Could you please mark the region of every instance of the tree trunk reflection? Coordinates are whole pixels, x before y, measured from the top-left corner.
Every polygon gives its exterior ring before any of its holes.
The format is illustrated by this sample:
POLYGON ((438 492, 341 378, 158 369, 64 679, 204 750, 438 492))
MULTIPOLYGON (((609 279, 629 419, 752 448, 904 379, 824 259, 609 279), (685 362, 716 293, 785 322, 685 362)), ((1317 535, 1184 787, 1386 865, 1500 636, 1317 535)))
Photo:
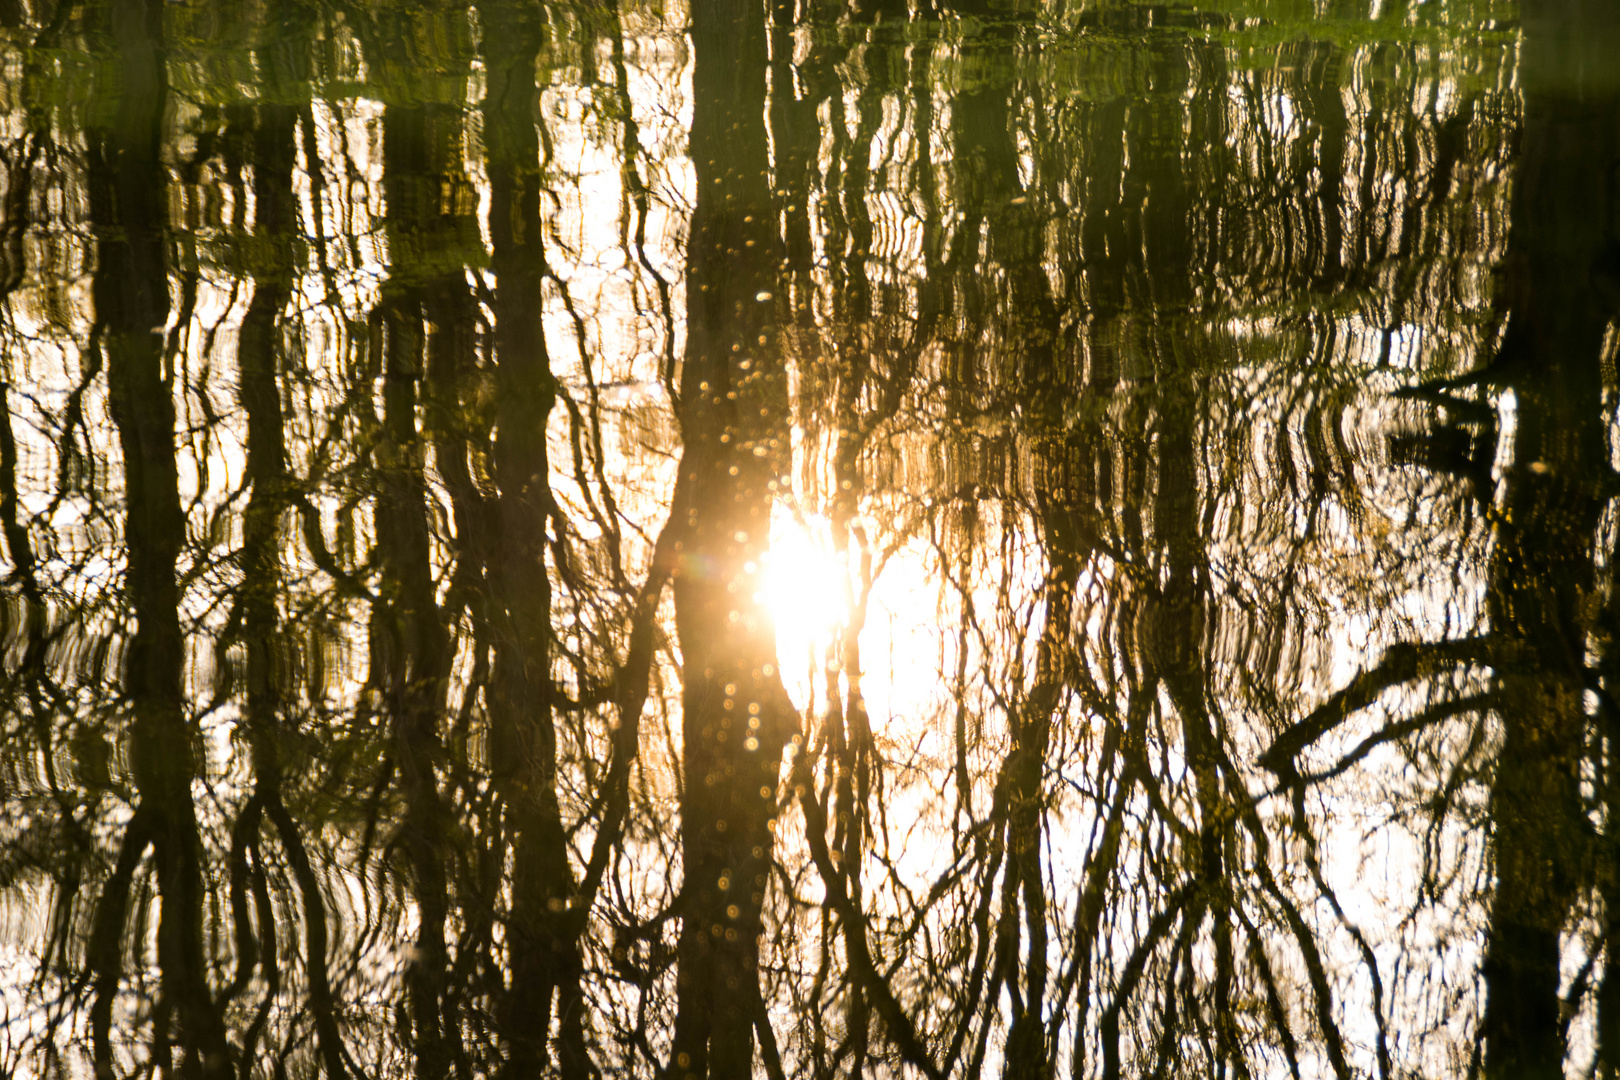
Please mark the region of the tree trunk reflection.
POLYGON ((682 875, 676 1017, 667 1075, 678 1077, 745 1075, 752 1070, 757 1029, 774 1054, 774 1042, 760 994, 759 948, 783 749, 798 720, 777 673, 774 627, 760 599, 763 557, 769 548, 775 495, 787 448, 785 377, 776 336, 777 245, 764 118, 766 95, 765 23, 763 5, 727 0, 694 8, 691 150, 697 192, 687 245, 687 346, 681 370, 679 416, 685 446, 678 467, 687 529, 673 583, 682 675, 682 875))
POLYGON ((156 934, 159 995, 152 1008, 159 1065, 185 1076, 226 1076, 233 1057, 209 983, 209 965, 203 942, 205 891, 202 844, 191 789, 199 769, 199 734, 186 718, 182 685, 186 658, 178 611, 177 559, 184 539, 173 438, 175 423, 172 383, 166 372, 165 331, 170 311, 163 237, 166 221, 161 119, 168 100, 163 47, 163 10, 158 4, 120 4, 99 12, 116 53, 117 107, 93 132, 89 161, 90 216, 98 233, 97 269, 92 289, 98 334, 105 358, 110 409, 119 434, 127 508, 125 535, 129 602, 137 624, 128 645, 124 677, 130 711, 125 752, 138 800, 124 833, 116 870, 98 902, 89 958, 97 980, 93 1027, 97 1070, 111 1073, 116 1066, 110 1026, 122 969, 132 878, 148 846, 152 852, 151 872, 160 901, 156 934), (171 1044, 181 1054, 178 1064, 166 1060, 171 1044))
POLYGON ((1498 668, 1502 740, 1490 803, 1497 877, 1485 957, 1484 1074, 1490 1077, 1560 1077, 1568 1049, 1560 941, 1593 865, 1582 788, 1583 759, 1599 739, 1588 733, 1587 662, 1595 568, 1607 461, 1602 418, 1591 406, 1603 398, 1604 311, 1591 279, 1615 238, 1587 221, 1615 221, 1614 187, 1592 168, 1592 151, 1607 147, 1612 168, 1616 132, 1620 132, 1620 85, 1593 50, 1620 47, 1620 22, 1614 13, 1554 3, 1528 5, 1524 131, 1507 264, 1507 325, 1494 362, 1480 377, 1512 389, 1516 408, 1489 573, 1488 610, 1493 631, 1519 648, 1525 660, 1498 668))

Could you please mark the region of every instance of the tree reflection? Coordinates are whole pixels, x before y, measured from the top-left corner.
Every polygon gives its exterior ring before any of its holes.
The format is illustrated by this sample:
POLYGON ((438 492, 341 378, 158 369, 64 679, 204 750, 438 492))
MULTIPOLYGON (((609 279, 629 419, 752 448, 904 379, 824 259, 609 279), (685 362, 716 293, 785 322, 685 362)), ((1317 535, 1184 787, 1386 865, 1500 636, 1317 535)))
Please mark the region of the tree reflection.
POLYGON ((0 4, 8 71, 0 210, 4 727, 0 870, 6 949, 4 1067, 20 1074, 740 1076, 1613 1076, 1620 1034, 1611 817, 1615 298, 1616 30, 1608 12, 1561 0, 1411 6, 854 3, 330 5, 0 4), (772 602, 772 574, 829 597, 819 618, 772 602))

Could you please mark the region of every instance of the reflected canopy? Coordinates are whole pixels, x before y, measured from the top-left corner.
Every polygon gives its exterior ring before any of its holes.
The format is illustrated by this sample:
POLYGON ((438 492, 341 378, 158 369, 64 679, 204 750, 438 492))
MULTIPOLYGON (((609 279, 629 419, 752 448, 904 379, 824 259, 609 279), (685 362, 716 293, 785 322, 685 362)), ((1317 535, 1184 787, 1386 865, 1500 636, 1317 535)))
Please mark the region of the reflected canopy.
POLYGON ((351 0, 0 0, 0 725, 0 1072, 26 1077, 950 1077, 1620 1077, 1619 705, 1620 7, 1591 0, 728 0, 367 4, 351 0))

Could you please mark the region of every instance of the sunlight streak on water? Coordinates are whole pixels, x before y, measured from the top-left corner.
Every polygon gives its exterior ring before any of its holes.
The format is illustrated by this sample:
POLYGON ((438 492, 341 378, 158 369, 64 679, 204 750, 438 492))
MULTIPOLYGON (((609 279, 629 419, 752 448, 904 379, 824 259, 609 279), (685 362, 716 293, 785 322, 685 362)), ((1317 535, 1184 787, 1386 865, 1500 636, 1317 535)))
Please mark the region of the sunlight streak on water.
POLYGON ((847 569, 833 549, 829 524, 820 514, 796 515, 779 507, 773 519, 771 545, 765 568, 765 603, 776 625, 778 658, 789 695, 803 708, 813 702, 813 674, 821 669, 832 654, 850 613, 850 586, 847 569))

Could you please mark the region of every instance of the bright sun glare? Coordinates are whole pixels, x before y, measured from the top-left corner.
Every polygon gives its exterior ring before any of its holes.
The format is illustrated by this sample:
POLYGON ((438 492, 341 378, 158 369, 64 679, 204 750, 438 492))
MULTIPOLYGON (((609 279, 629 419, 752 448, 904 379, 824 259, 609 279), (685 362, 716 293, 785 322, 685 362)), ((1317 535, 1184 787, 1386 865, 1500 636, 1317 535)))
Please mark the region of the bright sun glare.
MULTIPOLYGON (((832 525, 825 517, 778 508, 773 517, 771 547, 764 564, 763 599, 775 624, 779 667, 786 691, 801 709, 826 705, 828 662, 844 658, 831 652, 853 617, 853 603, 860 585, 834 545, 832 525)), ((875 724, 890 722, 897 701, 908 709, 922 708, 931 684, 924 674, 935 669, 942 646, 936 617, 937 581, 930 576, 926 554, 917 544, 906 544, 887 551, 876 568, 860 629, 861 693, 875 724)), ((852 546, 851 557, 859 559, 859 546, 852 546)))
POLYGON ((773 522, 771 545, 765 568, 765 599, 776 626, 778 655, 788 690, 795 700, 803 702, 808 692, 807 675, 824 665, 828 650, 848 618, 850 585, 847 571, 834 550, 829 522, 818 515, 798 516, 779 511, 773 522))

